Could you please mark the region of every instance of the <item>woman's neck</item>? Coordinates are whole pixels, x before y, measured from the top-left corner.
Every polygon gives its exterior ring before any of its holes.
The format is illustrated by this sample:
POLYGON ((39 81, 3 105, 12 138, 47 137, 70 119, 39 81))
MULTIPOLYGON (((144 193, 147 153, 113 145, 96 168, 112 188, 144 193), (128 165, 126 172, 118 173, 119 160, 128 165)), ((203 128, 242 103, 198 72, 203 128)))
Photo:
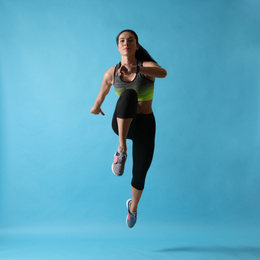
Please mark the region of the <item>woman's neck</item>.
POLYGON ((135 65, 137 64, 137 60, 136 60, 135 56, 121 56, 121 64, 135 65))

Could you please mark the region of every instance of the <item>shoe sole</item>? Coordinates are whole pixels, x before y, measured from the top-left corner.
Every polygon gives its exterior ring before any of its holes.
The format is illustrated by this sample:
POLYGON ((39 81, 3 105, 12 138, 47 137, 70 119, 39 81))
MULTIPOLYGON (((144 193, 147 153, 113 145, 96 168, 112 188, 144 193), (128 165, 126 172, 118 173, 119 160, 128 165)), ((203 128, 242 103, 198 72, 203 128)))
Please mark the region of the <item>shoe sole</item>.
MULTIPOLYGON (((128 206, 130 200, 131 202, 131 199, 128 199, 126 203, 127 210, 129 211, 128 206)), ((126 222, 126 224, 129 228, 127 221, 128 214, 127 213, 126 222)))
POLYGON ((128 199, 126 203, 127 210, 129 210, 128 207, 129 201, 133 200, 132 199, 128 199))
MULTIPOLYGON (((135 222, 133 226, 128 226, 127 219, 128 215, 127 214, 126 220, 126 224, 129 228, 133 228, 135 226, 136 222, 135 222)), ((130 211, 128 207, 129 201, 133 200, 132 199, 128 199, 126 203, 127 210, 130 211)))
MULTIPOLYGON (((122 176, 124 172, 121 174, 117 174, 113 171, 113 167, 114 163, 112 163, 111 169, 114 175, 115 174, 117 176, 122 176)), ((117 153, 115 153, 114 158, 116 154, 117 153)))
POLYGON ((112 163, 111 169, 114 175, 115 174, 117 176, 122 176, 123 174, 124 173, 120 174, 116 174, 113 170, 113 165, 112 163))

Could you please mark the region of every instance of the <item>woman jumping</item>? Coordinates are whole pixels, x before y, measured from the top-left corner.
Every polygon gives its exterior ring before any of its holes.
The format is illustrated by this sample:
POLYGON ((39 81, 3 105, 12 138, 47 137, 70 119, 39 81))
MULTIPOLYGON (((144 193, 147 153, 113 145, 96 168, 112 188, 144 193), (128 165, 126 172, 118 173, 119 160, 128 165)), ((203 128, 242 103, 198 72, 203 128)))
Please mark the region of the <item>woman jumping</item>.
POLYGON ((152 108, 152 104, 155 78, 164 78, 167 74, 166 70, 160 67, 157 63, 139 43, 137 34, 131 30, 124 30, 118 34, 116 41, 121 57, 121 62, 109 69, 104 75, 100 91, 90 112, 96 115, 100 114, 104 115, 101 106, 110 90, 111 86, 114 85, 115 91, 119 98, 117 102, 112 121, 112 127, 114 131, 119 137, 119 144, 113 160, 112 169, 113 173, 118 176, 122 176, 127 156, 127 150, 126 139, 131 139, 133 143, 132 155, 133 157, 133 175, 131 185, 132 199, 127 200, 126 204, 128 212, 126 222, 131 229, 135 224, 137 219, 137 209, 144 187, 146 175, 151 164, 154 151, 155 129, 156 125, 152 108))

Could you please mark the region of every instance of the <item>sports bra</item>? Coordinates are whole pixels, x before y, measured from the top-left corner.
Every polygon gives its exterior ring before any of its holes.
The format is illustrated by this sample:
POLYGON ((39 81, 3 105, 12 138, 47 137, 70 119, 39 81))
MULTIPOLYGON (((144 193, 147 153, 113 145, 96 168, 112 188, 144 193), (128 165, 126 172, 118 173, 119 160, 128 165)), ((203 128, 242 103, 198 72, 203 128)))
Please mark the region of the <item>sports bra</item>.
MULTIPOLYGON (((129 82, 126 82, 122 80, 120 76, 116 75, 117 70, 121 67, 121 62, 120 62, 116 65, 114 73, 114 88, 117 96, 120 97, 124 90, 128 89, 132 89, 136 91, 138 97, 138 101, 148 101, 153 99, 154 87, 154 81, 151 80, 144 76, 143 74, 137 73, 133 81, 129 82)), ((142 61, 138 61, 137 64, 138 66, 142 66, 142 61)))

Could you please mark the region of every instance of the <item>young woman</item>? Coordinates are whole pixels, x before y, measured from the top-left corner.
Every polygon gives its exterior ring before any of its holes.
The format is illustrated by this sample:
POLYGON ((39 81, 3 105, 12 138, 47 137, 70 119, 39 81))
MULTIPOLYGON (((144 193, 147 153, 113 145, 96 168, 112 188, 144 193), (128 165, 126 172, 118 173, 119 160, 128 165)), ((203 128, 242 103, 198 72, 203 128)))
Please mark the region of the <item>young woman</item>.
POLYGON ((116 40, 119 51, 121 55, 121 62, 115 66, 111 67, 107 72, 105 72, 101 88, 94 105, 91 109, 91 113, 96 115, 100 114, 104 115, 101 106, 110 90, 111 86, 114 85, 115 91, 119 98, 117 103, 112 121, 112 128, 119 137, 119 145, 114 157, 114 161, 112 165, 112 172, 120 177, 124 171, 124 167, 127 157, 127 150, 126 139, 131 139, 133 142, 133 176, 131 184, 132 198, 127 201, 127 208, 128 212, 126 222, 131 229, 135 224, 137 219, 137 209, 144 187, 146 175, 152 161, 154 149, 155 129, 155 121, 152 108, 152 104, 155 78, 164 78, 167 74, 166 70, 160 67, 152 58, 149 54, 139 43, 137 34, 131 30, 124 30, 118 34, 116 40))

